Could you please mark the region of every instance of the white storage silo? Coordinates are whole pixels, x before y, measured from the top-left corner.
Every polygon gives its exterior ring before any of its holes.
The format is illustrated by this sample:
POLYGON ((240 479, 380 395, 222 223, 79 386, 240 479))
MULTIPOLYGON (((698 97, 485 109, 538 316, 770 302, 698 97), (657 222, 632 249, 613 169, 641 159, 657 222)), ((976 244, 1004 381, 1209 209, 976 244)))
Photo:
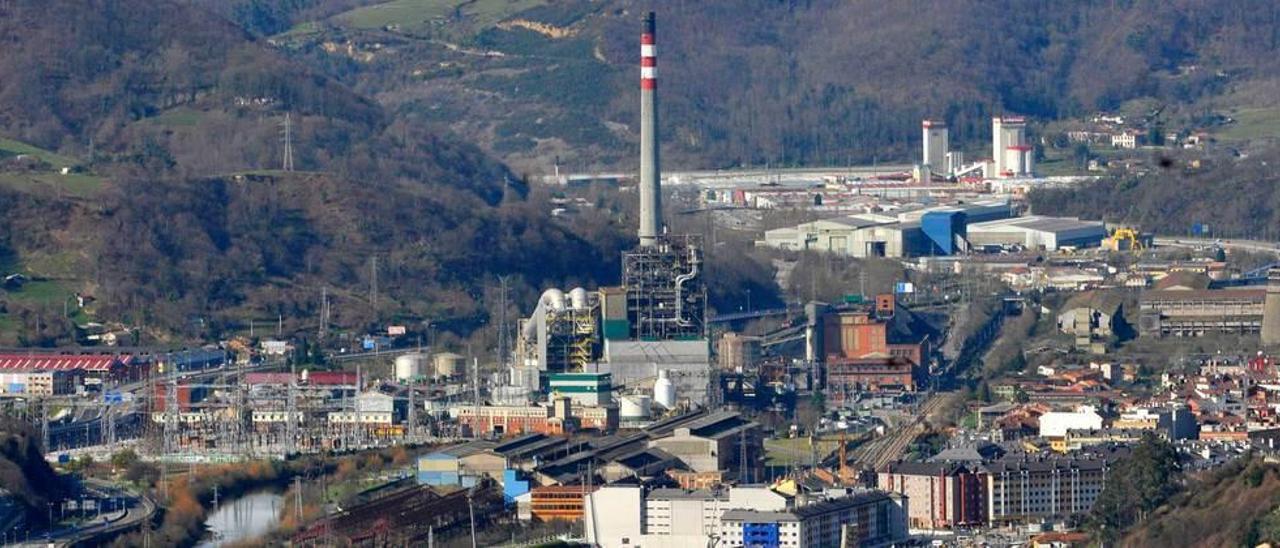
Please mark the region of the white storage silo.
POLYGON ((430 363, 430 359, 426 354, 418 353, 410 353, 399 356, 395 359, 394 366, 394 373, 397 381, 407 381, 421 376, 428 367, 430 363))
POLYGON ((654 391, 653 402, 665 409, 671 409, 675 407, 676 397, 676 393, 675 386, 668 377, 668 370, 660 370, 658 377, 654 385, 654 391))

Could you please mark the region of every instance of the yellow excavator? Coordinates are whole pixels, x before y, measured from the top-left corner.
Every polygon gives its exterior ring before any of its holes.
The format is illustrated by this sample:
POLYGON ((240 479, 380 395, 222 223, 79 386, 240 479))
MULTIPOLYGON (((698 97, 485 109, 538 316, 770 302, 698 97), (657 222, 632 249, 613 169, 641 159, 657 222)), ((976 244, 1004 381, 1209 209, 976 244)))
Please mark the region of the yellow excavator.
POLYGON ((1129 227, 1118 227, 1113 231, 1111 236, 1102 240, 1102 248, 1113 251, 1130 251, 1139 252, 1145 249, 1142 236, 1137 229, 1129 227))

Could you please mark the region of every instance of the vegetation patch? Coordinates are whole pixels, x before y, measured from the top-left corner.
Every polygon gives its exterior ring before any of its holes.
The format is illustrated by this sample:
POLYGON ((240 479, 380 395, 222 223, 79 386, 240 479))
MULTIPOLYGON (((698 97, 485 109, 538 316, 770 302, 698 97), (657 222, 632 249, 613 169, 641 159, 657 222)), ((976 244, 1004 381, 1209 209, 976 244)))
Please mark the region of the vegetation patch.
POLYGON ((389 29, 412 34, 444 34, 450 36, 466 36, 493 25, 506 18, 521 11, 544 4, 545 0, 394 0, 387 2, 358 8, 334 17, 339 24, 355 29, 389 29))
POLYGON ((16 140, 0 137, 0 157, 9 156, 28 155, 39 159, 50 164, 56 168, 69 167, 76 165, 78 162, 73 158, 50 151, 16 140))
POLYGON ((0 185, 24 192, 36 192, 51 191, 56 194, 79 198, 90 198, 99 194, 104 187, 106 180, 98 176, 80 173, 71 173, 65 174, 44 172, 30 173, 11 173, 0 173, 0 185))
POLYGON ((1254 108, 1238 110, 1232 114, 1235 123, 1224 126, 1215 134, 1218 139, 1225 141, 1242 141, 1260 139, 1275 139, 1280 138, 1280 108, 1254 108))

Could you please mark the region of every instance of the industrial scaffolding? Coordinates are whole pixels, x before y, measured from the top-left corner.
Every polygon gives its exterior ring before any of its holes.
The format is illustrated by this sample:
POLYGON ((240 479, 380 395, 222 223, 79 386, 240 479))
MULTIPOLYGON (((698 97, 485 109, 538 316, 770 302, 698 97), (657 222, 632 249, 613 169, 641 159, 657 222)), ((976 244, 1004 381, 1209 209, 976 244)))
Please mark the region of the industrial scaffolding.
POLYGON ((671 340, 703 338, 705 328, 706 290, 703 280, 703 251, 701 239, 694 235, 668 236, 660 237, 655 245, 640 247, 623 255, 623 283, 626 294, 627 315, 631 338, 635 340, 671 340))

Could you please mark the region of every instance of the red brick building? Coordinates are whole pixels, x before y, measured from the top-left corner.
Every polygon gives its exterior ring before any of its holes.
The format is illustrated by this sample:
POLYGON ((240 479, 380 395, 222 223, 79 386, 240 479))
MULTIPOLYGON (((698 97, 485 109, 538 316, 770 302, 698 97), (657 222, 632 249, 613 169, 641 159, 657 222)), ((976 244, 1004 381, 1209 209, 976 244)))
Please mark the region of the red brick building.
POLYGON ((884 356, 852 359, 829 359, 826 366, 826 383, 828 394, 828 404, 835 406, 841 406, 861 392, 868 391, 898 390, 915 391, 915 363, 905 358, 894 356, 884 356))
POLYGON ((941 529, 982 524, 985 512, 983 487, 977 472, 957 463, 907 462, 895 462, 878 471, 877 485, 880 489, 905 495, 909 498, 909 526, 913 528, 941 529))

